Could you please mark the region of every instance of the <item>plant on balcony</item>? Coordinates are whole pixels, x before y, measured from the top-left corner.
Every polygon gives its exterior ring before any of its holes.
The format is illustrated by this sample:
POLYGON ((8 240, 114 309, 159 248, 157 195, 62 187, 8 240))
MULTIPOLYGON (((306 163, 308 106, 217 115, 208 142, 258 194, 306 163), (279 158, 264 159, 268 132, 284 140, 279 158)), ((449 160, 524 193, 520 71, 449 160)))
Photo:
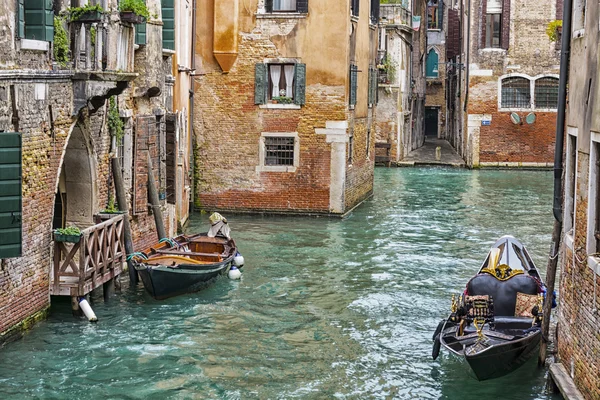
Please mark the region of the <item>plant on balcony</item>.
POLYGON ((114 95, 109 99, 108 122, 109 130, 112 136, 116 138, 119 143, 123 136, 124 132, 124 125, 123 121, 120 116, 114 95))
POLYGON ((59 242, 63 242, 78 243, 81 238, 81 231, 77 227, 71 226, 71 227, 55 229, 53 233, 54 237, 54 241, 59 242))
POLYGON ((135 23, 141 23, 148 19, 150 15, 144 0, 121 0, 119 3, 119 9, 121 21, 135 23))
POLYGON ((99 213, 102 214, 120 214, 121 212, 119 209, 113 196, 111 196, 108 201, 107 207, 99 213))
POLYGON ((277 97, 273 97, 272 99, 275 103, 280 104, 291 104, 293 103, 293 99, 291 97, 283 96, 279 96, 277 97))
POLYGON ((54 61, 58 63, 60 66, 65 67, 70 60, 69 53, 69 43, 67 33, 64 27, 64 18, 55 15, 54 20, 54 34, 53 51, 54 61))
POLYGON ((69 22, 75 22, 73 21, 93 23, 96 22, 100 22, 105 11, 99 4, 94 5, 86 4, 85 6, 77 7, 71 7, 67 9, 67 13, 69 22))
POLYGON ((395 77, 396 69, 396 64, 392 59, 389 54, 386 54, 386 55, 378 66, 378 69, 382 72, 385 77, 386 75, 386 82, 384 83, 390 83, 388 82, 394 81, 395 77))
POLYGON ((555 42, 559 40, 562 32, 562 20, 556 20, 549 22, 549 23, 547 27, 546 32, 551 42, 555 42))

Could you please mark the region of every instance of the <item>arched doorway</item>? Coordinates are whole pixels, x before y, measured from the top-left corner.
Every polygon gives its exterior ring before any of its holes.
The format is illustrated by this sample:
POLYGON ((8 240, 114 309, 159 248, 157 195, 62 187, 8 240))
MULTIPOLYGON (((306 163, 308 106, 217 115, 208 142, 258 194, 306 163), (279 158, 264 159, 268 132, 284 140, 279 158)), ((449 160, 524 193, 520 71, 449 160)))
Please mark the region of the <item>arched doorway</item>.
POLYGON ((74 125, 65 152, 60 172, 55 200, 53 228, 69 226, 76 226, 82 229, 93 225, 94 206, 96 197, 95 184, 95 165, 91 146, 79 123, 74 125))

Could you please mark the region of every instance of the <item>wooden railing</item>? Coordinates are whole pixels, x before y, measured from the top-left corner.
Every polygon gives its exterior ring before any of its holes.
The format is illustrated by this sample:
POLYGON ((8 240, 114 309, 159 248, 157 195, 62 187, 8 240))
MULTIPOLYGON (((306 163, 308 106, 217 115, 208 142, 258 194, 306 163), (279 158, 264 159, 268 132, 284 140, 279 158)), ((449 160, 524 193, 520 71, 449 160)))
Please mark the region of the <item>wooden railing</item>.
POLYGON ((88 228, 82 231, 79 243, 54 242, 54 252, 52 281, 50 287, 51 295, 84 296, 96 288, 117 276, 122 272, 122 266, 125 261, 126 254, 124 244, 124 215, 118 215, 110 219, 88 228))
POLYGON ((381 4, 380 9, 380 25, 398 25, 407 27, 412 29, 412 13, 407 7, 409 6, 402 4, 381 4))

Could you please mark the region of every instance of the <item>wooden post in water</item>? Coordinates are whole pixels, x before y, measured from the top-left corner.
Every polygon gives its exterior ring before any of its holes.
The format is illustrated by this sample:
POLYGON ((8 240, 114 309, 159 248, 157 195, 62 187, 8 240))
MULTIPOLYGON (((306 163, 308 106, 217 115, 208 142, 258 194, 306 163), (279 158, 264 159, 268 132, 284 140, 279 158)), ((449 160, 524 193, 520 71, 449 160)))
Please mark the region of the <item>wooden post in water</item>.
MULTIPOLYGON (((125 187, 121 171, 121 166, 118 158, 112 158, 112 169, 116 194, 119 210, 124 213, 123 223, 124 237, 125 250, 128 256, 134 252, 132 240, 131 228, 129 222, 129 213, 125 187)), ((130 260, 127 260, 130 284, 134 285, 138 283, 138 275, 130 260)))
POLYGON ((556 272, 558 261, 558 256, 561 240, 562 222, 555 219, 552 237, 552 245, 551 252, 547 267, 546 278, 546 298, 543 305, 542 334, 542 340, 540 344, 540 347, 538 363, 542 367, 545 363, 547 352, 547 342, 549 339, 549 333, 551 314, 555 284, 556 272))
POLYGON ((115 294, 115 279, 117 278, 113 278, 103 284, 103 297, 105 302, 109 301, 111 297, 115 294))
POLYGON ((154 179, 152 162, 149 151, 147 152, 148 184, 148 191, 149 199, 154 217, 158 238, 160 240, 167 237, 163 221, 160 205, 158 193, 154 179))

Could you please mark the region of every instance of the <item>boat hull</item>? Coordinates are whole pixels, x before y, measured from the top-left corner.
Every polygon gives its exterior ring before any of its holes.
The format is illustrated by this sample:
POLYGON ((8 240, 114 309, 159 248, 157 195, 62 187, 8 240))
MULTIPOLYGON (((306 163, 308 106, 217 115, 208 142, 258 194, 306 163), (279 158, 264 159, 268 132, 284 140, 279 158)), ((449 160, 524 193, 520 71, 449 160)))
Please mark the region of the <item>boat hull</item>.
POLYGON ((162 266, 155 266, 143 264, 139 264, 136 268, 143 283, 149 294, 156 299, 164 299, 186 293, 197 291, 207 286, 215 280, 219 275, 227 273, 231 265, 231 261, 213 265, 192 266, 196 269, 191 269, 179 267, 174 268, 162 266))
POLYGON ((494 346, 483 352, 472 355, 465 355, 465 359, 474 375, 477 380, 481 381, 498 378, 508 374, 515 370, 528 361, 534 353, 538 350, 542 332, 538 332, 520 340, 494 346))

